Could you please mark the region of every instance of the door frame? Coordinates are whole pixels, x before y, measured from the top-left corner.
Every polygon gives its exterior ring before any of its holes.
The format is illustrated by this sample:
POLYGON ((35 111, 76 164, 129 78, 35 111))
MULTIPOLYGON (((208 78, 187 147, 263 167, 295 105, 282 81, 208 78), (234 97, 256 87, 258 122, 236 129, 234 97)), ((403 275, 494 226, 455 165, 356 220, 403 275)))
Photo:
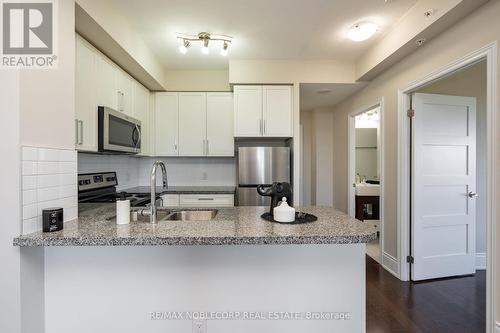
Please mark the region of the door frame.
POLYGON ((486 192, 487 210, 487 290, 487 316, 486 320, 487 332, 495 332, 495 303, 494 298, 496 294, 495 285, 496 227, 494 222, 496 218, 494 191, 496 163, 495 158, 496 137, 497 105, 498 98, 497 91, 497 43, 494 42, 448 65, 417 80, 398 90, 398 166, 397 211, 398 241, 399 277, 402 281, 409 281, 409 265, 406 261, 406 257, 410 254, 410 182, 410 122, 406 112, 410 107, 410 95, 420 88, 450 75, 486 59, 487 65, 487 105, 486 109, 487 119, 487 188, 486 192))
POLYGON ((355 218, 355 204, 353 199, 355 195, 355 190, 352 185, 355 181, 355 174, 350 171, 355 165, 355 117, 365 112, 378 107, 379 109, 379 127, 377 135, 378 146, 377 153, 377 161, 379 173, 380 186, 379 209, 379 226, 380 264, 387 270, 394 274, 390 268, 384 260, 384 192, 384 139, 385 135, 384 128, 384 97, 379 97, 371 103, 364 107, 358 109, 349 113, 348 118, 348 187, 347 191, 348 195, 348 215, 355 218))

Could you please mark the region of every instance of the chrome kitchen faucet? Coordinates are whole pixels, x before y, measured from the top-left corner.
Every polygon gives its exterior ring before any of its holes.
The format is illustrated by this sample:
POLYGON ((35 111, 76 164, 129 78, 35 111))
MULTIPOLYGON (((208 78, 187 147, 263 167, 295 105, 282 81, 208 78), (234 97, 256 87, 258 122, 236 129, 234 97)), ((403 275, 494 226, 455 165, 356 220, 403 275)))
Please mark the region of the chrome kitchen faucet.
POLYGON ((150 192, 151 197, 150 214, 150 223, 155 224, 157 223, 157 217, 156 196, 156 176, 157 166, 161 167, 163 183, 163 189, 167 189, 168 187, 167 171, 164 163, 160 161, 157 161, 153 164, 151 172, 150 188, 151 194, 150 192))

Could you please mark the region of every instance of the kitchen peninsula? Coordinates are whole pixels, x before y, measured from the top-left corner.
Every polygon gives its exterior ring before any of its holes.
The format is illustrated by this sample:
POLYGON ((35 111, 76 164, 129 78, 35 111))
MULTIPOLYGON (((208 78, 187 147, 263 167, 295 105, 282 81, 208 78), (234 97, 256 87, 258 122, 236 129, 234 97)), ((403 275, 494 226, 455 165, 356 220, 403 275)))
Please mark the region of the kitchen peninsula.
POLYGON ((365 243, 375 238, 376 230, 332 208, 324 207, 305 207, 298 210, 316 215, 318 220, 312 223, 293 225, 272 223, 259 218, 267 208, 261 207, 218 208, 215 217, 208 221, 160 221, 156 226, 145 222, 133 222, 129 225, 115 225, 113 204, 80 204, 79 219, 65 223, 63 231, 48 233, 37 232, 15 238, 14 243, 38 270, 42 280, 36 293, 42 293, 39 310, 45 312, 46 332, 136 332, 139 326, 143 332, 191 332, 192 320, 158 319, 155 314, 181 310, 187 313, 260 313, 255 321, 241 318, 230 320, 209 317, 205 324, 208 332, 274 332, 278 331, 297 332, 365 332, 365 243), (267 316, 275 312, 296 313, 295 320, 280 320, 267 316), (62 315, 66 320, 58 320, 62 315))

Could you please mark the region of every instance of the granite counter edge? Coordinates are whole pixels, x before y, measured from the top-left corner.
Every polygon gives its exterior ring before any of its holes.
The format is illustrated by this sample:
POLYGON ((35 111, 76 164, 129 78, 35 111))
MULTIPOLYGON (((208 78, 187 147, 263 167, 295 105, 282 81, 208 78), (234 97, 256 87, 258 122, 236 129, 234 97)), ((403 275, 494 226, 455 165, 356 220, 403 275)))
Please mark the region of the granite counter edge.
POLYGON ((78 237, 50 238, 30 237, 21 236, 13 239, 13 246, 24 247, 55 246, 53 247, 68 246, 166 246, 185 245, 183 246, 196 245, 286 245, 329 244, 355 244, 366 243, 376 239, 376 233, 350 236, 284 236, 248 237, 158 237, 128 238, 78 237))

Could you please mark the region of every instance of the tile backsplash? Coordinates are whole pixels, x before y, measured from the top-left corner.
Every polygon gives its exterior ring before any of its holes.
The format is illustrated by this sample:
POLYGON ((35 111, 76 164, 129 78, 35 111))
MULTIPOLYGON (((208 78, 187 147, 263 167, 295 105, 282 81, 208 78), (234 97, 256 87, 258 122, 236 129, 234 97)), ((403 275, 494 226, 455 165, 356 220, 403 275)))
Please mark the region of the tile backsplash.
POLYGON ((120 190, 134 187, 139 185, 140 159, 136 156, 122 155, 106 155, 96 154, 78 153, 78 173, 106 172, 115 171, 117 174, 118 182, 117 189, 120 190))
POLYGON ((65 150, 24 146, 22 149, 22 168, 23 228, 23 234, 26 234, 42 230, 42 210, 46 208, 57 207, 62 207, 64 210, 64 222, 77 218, 78 213, 77 192, 77 152, 74 150, 65 150))
MULTIPOLYGON (((105 155, 82 153, 78 153, 78 173, 102 172, 117 171, 118 184, 117 189, 120 190, 138 186, 149 186, 151 168, 155 160, 161 160, 166 164, 168 176, 169 186, 234 186, 235 182, 235 159, 228 157, 199 158, 193 157, 172 157, 168 158, 160 157, 144 157, 124 155, 105 155)), ((161 183, 160 171, 158 171, 157 183, 161 183)))

